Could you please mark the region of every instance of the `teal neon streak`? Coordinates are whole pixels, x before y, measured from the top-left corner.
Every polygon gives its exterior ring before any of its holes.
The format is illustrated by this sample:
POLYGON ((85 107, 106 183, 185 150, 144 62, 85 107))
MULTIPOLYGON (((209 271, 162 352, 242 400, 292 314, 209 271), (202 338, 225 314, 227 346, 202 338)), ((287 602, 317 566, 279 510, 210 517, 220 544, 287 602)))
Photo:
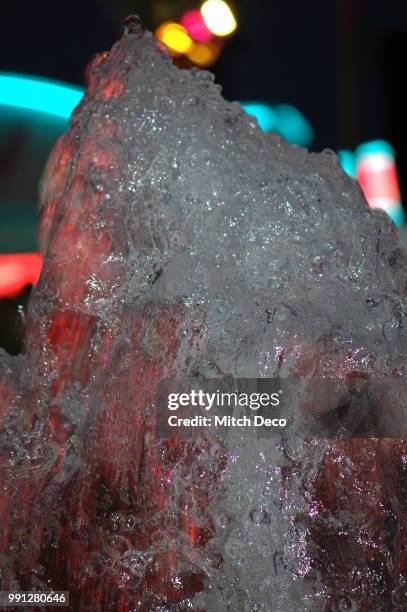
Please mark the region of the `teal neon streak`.
POLYGON ((275 131, 281 135, 287 142, 304 146, 308 146, 313 142, 314 134, 311 126, 309 123, 298 109, 291 105, 280 105, 273 107, 268 104, 259 102, 243 102, 241 105, 244 111, 256 118, 262 131, 275 131))
POLYGON ((64 84, 40 78, 22 75, 5 73, 0 73, 0 105, 4 105, 39 112, 50 114, 63 119, 68 120, 73 110, 79 104, 84 92, 82 88, 64 84))
POLYGON ((353 178, 356 178, 356 160, 355 155, 352 151, 346 150, 339 150, 338 153, 339 162, 346 173, 353 178))
POLYGON ((309 146, 312 142, 314 138, 314 133, 312 128, 308 121, 296 107, 288 104, 274 106, 274 111, 276 115, 277 119, 278 130, 284 139, 291 144, 295 144, 303 146, 309 146))
POLYGON ((396 227, 399 227, 403 225, 405 221, 405 215, 403 207, 401 203, 400 204, 396 209, 389 210, 391 209, 385 209, 385 210, 392 220, 396 227))
POLYGON ((258 102, 245 102, 240 104, 244 111, 248 114, 256 118, 260 127, 262 131, 271 131, 276 129, 277 125, 276 117, 274 112, 272 108, 267 104, 262 103, 258 102))
POLYGON ((384 153, 388 155, 393 159, 395 159, 395 152, 391 144, 384 140, 376 140, 374 141, 366 142, 357 147, 355 153, 357 159, 362 157, 366 155, 371 155, 377 153, 384 153))

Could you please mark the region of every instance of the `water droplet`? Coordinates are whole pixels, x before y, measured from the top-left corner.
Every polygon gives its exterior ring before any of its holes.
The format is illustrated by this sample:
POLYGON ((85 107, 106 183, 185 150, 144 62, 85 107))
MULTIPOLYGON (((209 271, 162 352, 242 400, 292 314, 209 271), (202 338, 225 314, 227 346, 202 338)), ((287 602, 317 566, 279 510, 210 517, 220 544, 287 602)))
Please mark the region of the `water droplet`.
POLYGON ((147 566, 147 561, 143 554, 133 553, 126 558, 124 563, 131 573, 136 576, 141 577, 144 575, 146 566, 147 566))
POLYGON ((136 527, 137 521, 136 517, 133 515, 129 515, 126 520, 126 525, 128 529, 133 529, 136 527))
POLYGON ((216 518, 216 523, 221 529, 225 529, 229 524, 230 522, 230 518, 227 514, 221 513, 222 514, 218 514, 216 518))
POLYGON ((108 539, 106 546, 106 549, 109 555, 114 559, 120 559, 124 557, 128 552, 131 548, 130 542, 126 537, 115 535, 108 539))
POLYGON ((261 506, 251 511, 250 516, 250 517, 252 521, 255 525, 268 524, 270 523, 270 517, 267 508, 261 506))

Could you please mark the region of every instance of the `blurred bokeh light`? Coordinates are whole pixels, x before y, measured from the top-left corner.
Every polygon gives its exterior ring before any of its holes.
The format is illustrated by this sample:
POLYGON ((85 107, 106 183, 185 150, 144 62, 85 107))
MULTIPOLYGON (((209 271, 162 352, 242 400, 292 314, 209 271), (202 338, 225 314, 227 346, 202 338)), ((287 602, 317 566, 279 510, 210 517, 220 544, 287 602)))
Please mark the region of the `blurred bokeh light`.
POLYGON ((192 50, 194 44, 186 29, 181 25, 174 22, 165 22, 158 27, 155 34, 158 39, 172 52, 180 54, 186 54, 192 50))
POLYGON ((394 149, 388 142, 381 140, 361 144, 356 150, 355 154, 356 158, 356 177, 371 208, 384 210, 390 217, 396 226, 400 226, 404 221, 404 210, 402 204, 394 149))
POLYGON ((237 23, 232 11, 228 5, 224 0, 206 0, 201 7, 201 12, 206 25, 213 34, 217 36, 228 36, 234 32, 237 27, 237 23))
POLYGON ((0 255, 0 299, 7 297, 12 298, 19 294, 24 287, 28 285, 35 285, 40 275, 42 264, 42 257, 37 253, 22 253, 24 254, 0 255))
POLYGON ((197 9, 191 9, 186 12, 183 16, 181 20, 181 25, 186 29, 188 33, 195 42, 200 43, 205 43, 209 42, 212 38, 212 34, 206 25, 202 15, 201 11, 197 9))

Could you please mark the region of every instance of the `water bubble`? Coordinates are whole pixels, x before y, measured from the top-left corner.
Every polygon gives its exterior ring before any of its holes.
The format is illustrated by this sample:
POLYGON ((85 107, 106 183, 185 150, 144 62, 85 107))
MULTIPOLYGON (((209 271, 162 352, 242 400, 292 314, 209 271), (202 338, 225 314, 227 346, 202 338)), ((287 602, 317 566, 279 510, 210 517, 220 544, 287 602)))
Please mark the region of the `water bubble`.
POLYGON ((224 513, 220 512, 221 513, 217 513, 215 517, 215 521, 216 525, 222 529, 224 529, 230 524, 231 520, 230 516, 224 513))
POLYGON ((171 583, 174 588, 174 589, 179 590, 183 587, 183 585, 181 577, 178 575, 176 575, 171 577, 171 583))
POLYGON ((252 521, 255 525, 260 525, 269 524, 270 522, 270 515, 268 509, 262 506, 259 507, 254 509, 250 512, 250 517, 252 521))
POLYGON ((128 515, 128 516, 125 523, 127 528, 132 530, 133 529, 136 527, 137 523, 137 518, 133 515, 128 515))
POLYGON ((108 539, 105 545, 105 548, 109 555, 114 559, 120 559, 124 557, 128 552, 131 548, 130 541, 126 538, 122 536, 118 535, 114 535, 108 539))
POLYGON ((147 565, 147 558, 145 554, 136 552, 132 552, 125 558, 124 564, 134 576, 141 577, 144 575, 147 565))

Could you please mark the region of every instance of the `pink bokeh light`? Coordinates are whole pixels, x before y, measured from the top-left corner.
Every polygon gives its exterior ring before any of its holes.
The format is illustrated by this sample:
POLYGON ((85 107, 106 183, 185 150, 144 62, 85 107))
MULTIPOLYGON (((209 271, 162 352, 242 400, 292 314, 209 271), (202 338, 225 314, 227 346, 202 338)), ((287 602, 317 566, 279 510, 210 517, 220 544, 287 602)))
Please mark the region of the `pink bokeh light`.
POLYGON ((196 42, 200 43, 204 43, 209 42, 212 38, 212 34, 206 25, 200 11, 196 9, 191 9, 186 12, 183 16, 181 21, 181 25, 185 28, 192 39, 196 42))

